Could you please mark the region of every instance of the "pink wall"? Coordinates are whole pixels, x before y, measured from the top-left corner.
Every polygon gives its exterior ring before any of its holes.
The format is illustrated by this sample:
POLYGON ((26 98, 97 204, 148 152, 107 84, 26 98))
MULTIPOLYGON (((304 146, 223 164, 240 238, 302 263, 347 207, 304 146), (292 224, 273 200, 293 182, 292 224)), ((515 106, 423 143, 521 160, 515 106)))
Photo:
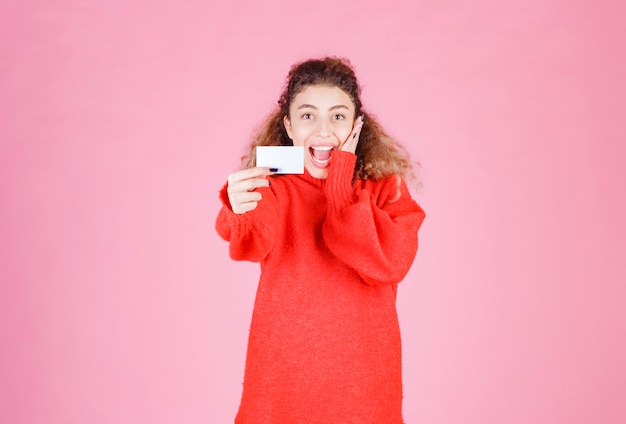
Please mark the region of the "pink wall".
POLYGON ((212 225, 219 206, 215 192, 234 168, 251 131, 275 101, 290 63, 324 53, 350 56, 363 83, 366 103, 423 164, 424 190, 416 196, 428 214, 416 263, 398 293, 404 345, 406 422, 431 424, 536 423, 626 423, 626 318, 625 173, 621 167, 626 155, 626 5, 619 1, 476 1, 350 2, 264 2, 148 1, 1 1, 0 12, 0 423, 222 423, 232 421, 239 400, 248 327, 258 270, 255 265, 231 262, 212 225))

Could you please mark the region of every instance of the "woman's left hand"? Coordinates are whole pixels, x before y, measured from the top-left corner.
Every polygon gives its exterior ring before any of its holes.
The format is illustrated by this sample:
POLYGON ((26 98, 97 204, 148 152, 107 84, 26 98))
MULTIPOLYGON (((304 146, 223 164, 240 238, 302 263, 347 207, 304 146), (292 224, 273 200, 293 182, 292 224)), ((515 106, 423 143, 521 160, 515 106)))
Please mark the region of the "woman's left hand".
POLYGON ((355 153, 356 149, 359 139, 361 130, 363 126, 364 122, 365 115, 363 114, 358 117, 355 120, 352 131, 348 137, 340 147, 340 150, 355 153))

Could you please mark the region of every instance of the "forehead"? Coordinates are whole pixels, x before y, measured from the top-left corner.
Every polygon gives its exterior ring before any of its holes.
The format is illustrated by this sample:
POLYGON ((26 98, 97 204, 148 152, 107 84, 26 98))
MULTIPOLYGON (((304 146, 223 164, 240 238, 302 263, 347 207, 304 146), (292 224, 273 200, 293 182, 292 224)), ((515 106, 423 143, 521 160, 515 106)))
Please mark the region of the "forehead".
POLYGON ((335 86, 319 85, 309 85, 295 96, 290 107, 298 107, 302 105, 309 105, 314 106, 320 109, 324 109, 340 105, 346 106, 350 109, 354 109, 354 104, 348 94, 341 89, 335 86))

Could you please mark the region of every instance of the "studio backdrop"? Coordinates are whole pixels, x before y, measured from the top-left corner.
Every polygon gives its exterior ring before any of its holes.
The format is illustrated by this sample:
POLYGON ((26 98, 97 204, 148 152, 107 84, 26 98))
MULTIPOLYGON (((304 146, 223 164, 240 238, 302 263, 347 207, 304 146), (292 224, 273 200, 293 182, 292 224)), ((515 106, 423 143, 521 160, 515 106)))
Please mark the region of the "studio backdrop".
POLYGON ((350 59, 362 84, 364 104, 420 163, 420 183, 412 184, 413 195, 426 212, 417 257, 409 274, 399 286, 397 303, 403 342, 404 419, 411 424, 626 423, 623 397, 626 390, 625 253, 626 61, 626 3, 617 1, 326 1, 81 1, 1 0, 0 17, 0 423, 197 424, 233 422, 240 398, 248 332, 259 269, 257 264, 231 262, 227 246, 213 228, 220 205, 218 191, 236 168, 255 128, 274 107, 291 64, 309 58, 332 54, 350 59))

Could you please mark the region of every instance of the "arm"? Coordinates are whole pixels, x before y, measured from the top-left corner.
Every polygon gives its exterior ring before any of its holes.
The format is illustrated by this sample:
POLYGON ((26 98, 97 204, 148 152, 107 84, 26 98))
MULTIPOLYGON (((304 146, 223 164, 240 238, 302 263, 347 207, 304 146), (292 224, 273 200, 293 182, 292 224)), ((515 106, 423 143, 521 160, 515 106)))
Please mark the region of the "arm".
POLYGON ((229 253, 232 259, 237 260, 262 261, 272 249, 278 224, 277 213, 277 200, 269 186, 269 181, 265 177, 270 174, 266 169, 252 168, 229 175, 228 182, 220 192, 220 198, 223 204, 217 218, 215 226, 218 233, 223 239, 230 242, 229 253))
POLYGON ((352 188, 351 180, 356 158, 353 154, 339 151, 333 158, 326 185, 326 190, 328 201, 328 215, 323 227, 323 238, 332 253, 352 268, 369 284, 395 284, 402 280, 408 271, 416 254, 418 243, 417 232, 425 216, 424 212, 410 196, 405 182, 399 177, 395 176, 379 182, 364 181, 352 188))

